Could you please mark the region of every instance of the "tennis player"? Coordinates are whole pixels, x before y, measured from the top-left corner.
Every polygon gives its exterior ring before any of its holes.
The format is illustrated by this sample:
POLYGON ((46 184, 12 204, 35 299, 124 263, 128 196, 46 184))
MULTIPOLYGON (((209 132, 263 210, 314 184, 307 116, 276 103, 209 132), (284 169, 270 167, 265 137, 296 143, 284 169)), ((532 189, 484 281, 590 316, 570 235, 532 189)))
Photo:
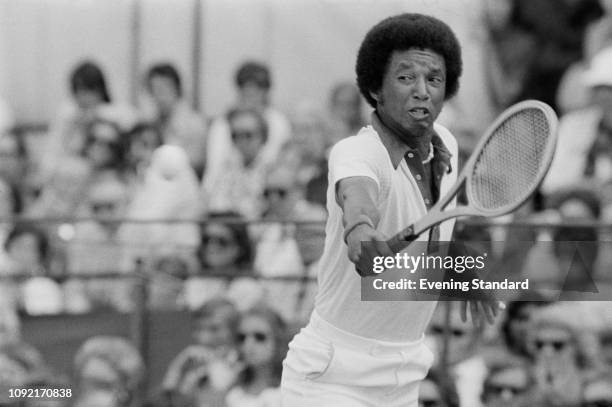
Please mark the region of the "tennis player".
MULTIPOLYGON (((444 23, 432 17, 419 14, 403 14, 382 20, 368 32, 358 51, 356 67, 357 81, 362 95, 374 109, 370 125, 361 129, 357 135, 342 140, 333 147, 329 160, 328 217, 325 247, 318 276, 318 292, 310 322, 292 341, 283 365, 282 392, 283 407, 314 406, 388 406, 417 407, 419 383, 426 375, 433 360, 432 352, 424 345, 424 332, 437 303, 429 301, 361 302, 360 279, 368 270, 356 271, 356 265, 367 254, 362 251, 362 242, 368 242, 369 256, 394 256, 385 241, 404 227, 418 220, 456 181, 458 148, 454 137, 447 129, 435 122, 446 100, 456 94, 462 69, 461 48, 452 30, 444 23)), ((454 222, 448 221, 421 236, 420 240, 450 241, 454 222)), ((473 301, 471 305, 472 318, 486 316, 490 319, 497 310, 494 303, 473 301)))

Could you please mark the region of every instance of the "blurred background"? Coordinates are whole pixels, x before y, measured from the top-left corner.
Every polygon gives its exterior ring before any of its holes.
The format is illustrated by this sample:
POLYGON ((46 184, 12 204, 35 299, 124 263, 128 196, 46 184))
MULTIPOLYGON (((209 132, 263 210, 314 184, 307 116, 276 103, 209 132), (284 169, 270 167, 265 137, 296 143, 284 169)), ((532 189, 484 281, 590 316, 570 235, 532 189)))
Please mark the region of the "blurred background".
POLYGON ((489 124, 508 106, 525 98, 549 102, 560 116, 559 141, 551 171, 534 198, 513 214, 492 220, 461 220, 454 236, 512 270, 513 278, 529 278, 537 293, 513 299, 495 325, 481 329, 461 321, 456 302, 441 302, 426 337, 436 357, 435 366, 421 387, 421 407, 553 406, 612 406, 612 313, 610 284, 612 215, 612 1, 601 0, 0 0, 0 406, 278 406, 281 363, 291 337, 307 322, 315 298, 317 261, 323 249, 326 216, 327 156, 332 145, 368 124, 371 111, 356 88, 354 67, 357 49, 366 32, 382 18, 404 12, 420 12, 439 17, 453 28, 463 48, 464 71, 459 94, 447 103, 439 119, 459 140, 461 160, 468 156, 489 124), (59 390, 50 397, 22 399, 15 389, 46 388, 59 390), (583 301, 595 282, 598 295, 583 301))

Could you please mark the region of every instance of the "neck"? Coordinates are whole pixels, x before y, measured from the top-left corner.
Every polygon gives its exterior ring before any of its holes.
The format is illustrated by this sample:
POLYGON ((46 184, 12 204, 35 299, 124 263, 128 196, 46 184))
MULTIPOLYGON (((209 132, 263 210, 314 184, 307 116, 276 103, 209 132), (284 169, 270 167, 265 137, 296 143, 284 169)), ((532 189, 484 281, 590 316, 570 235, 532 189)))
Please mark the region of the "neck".
POLYGON ((377 109, 377 115, 381 121, 399 141, 411 148, 417 150, 422 158, 424 159, 428 156, 432 137, 432 132, 427 130, 421 135, 417 135, 408 131, 401 127, 398 123, 383 112, 377 109))
POLYGON ((273 370, 271 365, 266 365, 264 366, 260 366, 254 369, 253 372, 254 374, 251 383, 249 383, 248 388, 251 393, 259 393, 268 387, 272 386, 273 380, 273 370))

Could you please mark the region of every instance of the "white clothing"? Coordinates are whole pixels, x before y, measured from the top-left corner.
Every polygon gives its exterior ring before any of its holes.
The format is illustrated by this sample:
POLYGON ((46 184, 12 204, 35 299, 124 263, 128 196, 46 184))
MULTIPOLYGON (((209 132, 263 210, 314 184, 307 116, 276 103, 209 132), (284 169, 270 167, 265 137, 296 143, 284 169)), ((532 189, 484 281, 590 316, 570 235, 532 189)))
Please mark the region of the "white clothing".
MULTIPOLYGON (((427 210, 416 181, 404 159, 395 170, 388 151, 373 127, 369 126, 362 129, 359 134, 342 140, 333 147, 329 161, 329 184, 327 194, 327 208, 329 215, 326 227, 326 239, 324 252, 319 264, 318 283, 319 290, 316 298, 315 309, 326 321, 339 328, 356 335, 381 340, 401 342, 418 340, 422 335, 435 307, 435 302, 420 301, 416 302, 407 301, 395 302, 386 301, 361 302, 361 278, 355 270, 355 265, 349 260, 347 247, 343 239, 342 210, 336 201, 335 194, 336 183, 346 177, 365 176, 374 180, 378 186, 377 208, 380 214, 380 220, 376 230, 390 237, 424 216, 427 210)), ((444 195, 455 182, 457 174, 457 144, 451 133, 445 128, 436 124, 434 128, 452 155, 451 162, 452 172, 442 178, 440 195, 444 195)), ((443 222, 440 229, 440 240, 450 242, 454 221, 443 222)), ((426 232, 418 240, 427 241, 429 236, 426 232)))
POLYGON ((281 387, 283 407, 331 406, 338 407, 417 407, 419 384, 426 374, 433 361, 433 353, 426 347, 423 337, 414 342, 386 342, 356 336, 337 328, 326 322, 314 311, 308 326, 302 329, 289 345, 290 350, 283 364, 283 374, 281 387))
MULTIPOLYGON (((588 108, 568 113, 561 118, 558 131, 558 138, 555 155, 549 171, 542 185, 542 191, 546 194, 562 189, 584 183, 584 170, 587 163, 587 155, 598 134, 598 127, 602 114, 598 108, 588 108)), ((595 167, 595 174, 599 179, 601 173, 605 171, 605 163, 601 163, 595 167)), ((612 175, 607 173, 608 177, 612 175)))

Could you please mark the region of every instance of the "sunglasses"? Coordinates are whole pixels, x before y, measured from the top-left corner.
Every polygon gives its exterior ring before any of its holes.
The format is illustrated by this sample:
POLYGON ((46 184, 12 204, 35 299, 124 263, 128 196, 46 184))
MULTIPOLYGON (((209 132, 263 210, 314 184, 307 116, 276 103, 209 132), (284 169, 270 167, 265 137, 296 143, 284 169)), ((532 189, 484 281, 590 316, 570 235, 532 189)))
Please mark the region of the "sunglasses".
POLYGON ((522 387, 516 387, 505 385, 486 384, 484 391, 484 393, 488 396, 498 397, 504 394, 504 398, 513 398, 525 392, 526 389, 522 387))
POLYGON ((266 333, 258 332, 242 332, 238 334, 238 342, 242 344, 243 343, 245 342, 248 337, 252 337, 257 343, 262 343, 267 341, 269 337, 266 333))
POLYGON ((437 399, 419 399, 419 404, 418 402, 419 407, 441 407, 442 405, 441 401, 437 399))
POLYGON ((284 188, 266 188, 263 192, 263 194, 265 198, 269 198, 274 195, 278 196, 282 199, 286 197, 288 193, 288 190, 284 188))
POLYGON ((568 341, 556 340, 549 341, 541 340, 536 340, 535 343, 536 350, 539 351, 548 346, 551 346, 556 352, 560 352, 561 351, 568 345, 568 341))
MULTIPOLYGON (((448 332, 455 338, 461 338, 466 335, 466 331, 458 329, 448 329, 448 332)), ((444 327, 434 326, 430 328, 433 335, 444 335, 445 329, 444 327)))
POLYGON ((91 206, 91 210, 95 213, 104 212, 109 212, 114 211, 116 207, 115 203, 93 203, 89 206, 91 206))
POLYGON ((596 400, 592 401, 586 401, 582 402, 581 407, 612 407, 612 400, 596 400))
POLYGON ((259 131, 232 131, 231 136, 233 140, 252 140, 252 139, 261 137, 261 135, 259 131))
POLYGON ((212 244, 225 248, 229 247, 235 244, 234 240, 225 236, 213 235, 204 235, 202 238, 203 245, 207 245, 212 244))

